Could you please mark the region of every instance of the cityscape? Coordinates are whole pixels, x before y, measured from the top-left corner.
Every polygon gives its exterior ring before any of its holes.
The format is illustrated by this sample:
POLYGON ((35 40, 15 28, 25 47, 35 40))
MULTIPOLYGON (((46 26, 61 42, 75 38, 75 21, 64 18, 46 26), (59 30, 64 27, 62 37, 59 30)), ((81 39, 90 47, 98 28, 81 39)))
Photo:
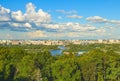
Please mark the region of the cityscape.
POLYGON ((63 45, 76 44, 81 45, 94 44, 120 44, 120 40, 0 40, 0 44, 1 44, 5 45, 3 44, 10 45, 32 45, 30 44, 37 45, 63 45))

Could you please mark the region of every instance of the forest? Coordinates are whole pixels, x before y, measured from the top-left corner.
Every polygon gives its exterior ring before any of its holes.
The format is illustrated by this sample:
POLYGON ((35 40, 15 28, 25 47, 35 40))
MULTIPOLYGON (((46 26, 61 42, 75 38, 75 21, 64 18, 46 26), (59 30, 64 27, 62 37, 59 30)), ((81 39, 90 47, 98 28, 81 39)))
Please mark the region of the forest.
POLYGON ((72 44, 65 46, 67 49, 63 50, 69 52, 69 54, 55 55, 51 55, 50 50, 54 49, 58 49, 56 45, 47 46, 45 45, 0 45, 0 81, 120 81, 120 44, 100 44, 80 45, 75 45, 72 44), (74 53, 74 54, 71 52, 76 52, 80 50, 86 50, 88 51, 80 55, 79 56, 74 53))

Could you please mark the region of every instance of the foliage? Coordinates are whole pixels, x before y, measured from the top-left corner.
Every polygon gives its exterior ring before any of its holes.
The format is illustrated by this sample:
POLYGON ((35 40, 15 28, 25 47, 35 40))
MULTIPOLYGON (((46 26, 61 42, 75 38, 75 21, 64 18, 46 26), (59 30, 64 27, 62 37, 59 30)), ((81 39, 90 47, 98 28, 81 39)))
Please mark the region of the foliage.
POLYGON ((66 48, 65 51, 69 51, 71 53, 68 55, 61 55, 53 56, 51 55, 49 50, 53 49, 57 49, 57 46, 49 46, 39 45, 41 46, 35 45, 31 45, 9 46, 0 46, 0 81, 120 81, 120 57, 118 48, 119 50, 119 44, 113 44, 109 45, 105 44, 93 44, 91 45, 70 45, 66 46, 67 50, 66 48), (87 52, 79 56, 74 55, 72 52, 76 52, 80 50, 87 50, 87 52))

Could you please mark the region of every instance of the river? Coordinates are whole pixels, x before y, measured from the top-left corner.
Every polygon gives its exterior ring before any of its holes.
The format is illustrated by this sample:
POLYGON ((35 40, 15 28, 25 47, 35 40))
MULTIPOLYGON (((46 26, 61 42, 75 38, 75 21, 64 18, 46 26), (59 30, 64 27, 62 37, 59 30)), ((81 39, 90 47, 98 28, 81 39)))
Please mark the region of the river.
MULTIPOLYGON (((66 48, 65 46, 58 46, 58 49, 56 50, 50 50, 50 52, 53 56, 56 55, 62 55, 63 50, 67 49, 66 48)), ((85 53, 86 51, 85 50, 82 50, 78 51, 78 55, 77 53, 78 56, 85 53)))

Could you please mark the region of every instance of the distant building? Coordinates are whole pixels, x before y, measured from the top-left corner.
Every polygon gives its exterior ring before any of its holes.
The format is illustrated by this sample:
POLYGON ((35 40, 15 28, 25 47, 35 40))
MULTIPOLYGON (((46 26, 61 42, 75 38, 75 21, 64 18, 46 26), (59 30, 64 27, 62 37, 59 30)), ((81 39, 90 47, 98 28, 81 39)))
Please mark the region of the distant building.
POLYGON ((107 44, 120 44, 120 40, 111 40, 113 39, 108 40, 104 40, 98 39, 100 40, 0 40, 0 44, 11 45, 9 44, 16 45, 21 45, 19 44, 23 45, 27 44, 28 45, 32 44, 35 45, 63 45, 76 44, 86 45, 89 44, 95 44, 97 43, 102 44, 100 43, 107 44))
POLYGON ((103 43, 103 40, 99 39, 98 42, 99 43, 103 43))
POLYGON ((13 45, 19 45, 20 43, 20 41, 18 40, 12 40, 11 43, 13 45))

